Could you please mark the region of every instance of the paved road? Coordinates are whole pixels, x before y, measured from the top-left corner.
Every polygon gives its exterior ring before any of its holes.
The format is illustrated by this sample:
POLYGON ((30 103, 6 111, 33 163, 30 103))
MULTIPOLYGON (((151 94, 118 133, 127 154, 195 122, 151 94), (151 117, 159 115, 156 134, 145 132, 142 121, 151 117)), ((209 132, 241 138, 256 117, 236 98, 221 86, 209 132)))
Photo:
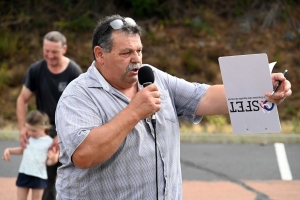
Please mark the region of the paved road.
MULTIPOLYGON (((247 180, 282 180, 274 144, 263 145, 255 144, 218 144, 196 143, 181 143, 181 159, 183 179, 188 180, 215 181, 226 180, 224 181, 247 180)), ((286 144, 285 147, 286 154, 293 180, 300 180, 300 144, 286 144)))
MULTIPOLYGON (((183 200, 215 200, 269 200, 274 199, 295 200, 300 199, 300 144, 289 144, 284 146, 286 151, 287 159, 289 167, 292 177, 292 181, 282 181, 280 169, 277 160, 277 155, 274 144, 263 145, 255 144, 226 144, 204 143, 181 143, 181 158, 183 181, 183 200)), ((21 156, 13 156, 11 162, 0 161, 0 196, 7 200, 11 200, 15 199, 15 189, 14 184, 18 169, 21 160, 21 156)), ((18 145, 18 141, 7 141, 0 140, 0 154, 6 147, 18 145)))

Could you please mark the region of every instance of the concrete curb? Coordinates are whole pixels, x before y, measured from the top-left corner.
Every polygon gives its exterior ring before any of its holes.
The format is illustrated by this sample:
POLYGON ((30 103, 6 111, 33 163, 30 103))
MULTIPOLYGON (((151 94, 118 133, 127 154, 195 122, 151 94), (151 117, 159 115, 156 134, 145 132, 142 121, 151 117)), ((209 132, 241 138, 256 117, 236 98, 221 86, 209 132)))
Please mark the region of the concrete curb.
POLYGON ((194 142, 215 143, 250 143, 259 144, 280 143, 287 143, 292 144, 290 143, 299 144, 300 142, 300 134, 263 134, 265 133, 259 134, 206 134, 202 134, 188 133, 186 134, 181 134, 181 142, 194 142))
MULTIPOLYGON (((216 134, 216 133, 207 134, 201 133, 182 133, 181 136, 181 142, 191 142, 198 143, 196 142, 211 143, 236 143, 238 144, 243 143, 266 144, 273 143, 277 143, 300 144, 300 134, 264 134, 266 133, 258 134, 237 134, 229 133, 231 134, 220 133, 216 134)), ((19 131, 17 130, 0 130, 0 140, 18 140, 19 138, 19 131)))

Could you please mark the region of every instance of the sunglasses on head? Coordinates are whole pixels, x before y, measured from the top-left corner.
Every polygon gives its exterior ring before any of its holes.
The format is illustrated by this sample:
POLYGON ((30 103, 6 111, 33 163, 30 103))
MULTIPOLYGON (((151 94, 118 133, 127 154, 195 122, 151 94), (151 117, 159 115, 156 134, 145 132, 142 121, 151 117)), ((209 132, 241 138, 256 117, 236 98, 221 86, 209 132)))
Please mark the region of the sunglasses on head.
POLYGON ((135 26, 137 25, 135 21, 131 18, 127 17, 123 19, 116 19, 111 22, 110 21, 110 25, 114 30, 118 30, 120 29, 126 24, 130 26, 135 26))
MULTIPOLYGON (((122 28, 125 24, 131 26, 135 26, 137 25, 135 21, 131 18, 127 17, 123 19, 116 19, 111 22, 110 23, 108 27, 107 25, 107 27, 103 32, 103 34, 107 31, 109 26, 113 28, 114 30, 118 30, 122 28)), ((98 46, 100 46, 100 43, 101 37, 98 42, 98 46)))

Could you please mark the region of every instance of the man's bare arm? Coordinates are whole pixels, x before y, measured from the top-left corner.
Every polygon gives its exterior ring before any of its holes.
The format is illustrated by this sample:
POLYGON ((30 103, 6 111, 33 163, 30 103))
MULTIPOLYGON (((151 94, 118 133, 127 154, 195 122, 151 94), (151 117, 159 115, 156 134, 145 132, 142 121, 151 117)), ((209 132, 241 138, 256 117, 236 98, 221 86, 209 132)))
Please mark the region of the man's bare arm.
POLYGON ((23 86, 21 91, 17 99, 16 116, 17 114, 19 132, 20 136, 20 145, 24 148, 25 148, 27 143, 28 143, 28 138, 27 131, 25 127, 25 120, 27 112, 29 99, 33 96, 33 93, 25 86, 23 86))
MULTIPOLYGON (((227 114, 228 112, 228 106, 227 104, 225 90, 223 85, 214 85, 209 87, 206 93, 202 99, 200 101, 198 107, 196 111, 196 115, 214 115, 227 114)), ((292 94, 290 82, 284 77, 282 73, 275 73, 271 74, 273 85, 275 85, 278 80, 282 81, 282 83, 275 94, 271 96, 271 91, 265 93, 265 96, 268 101, 278 104, 285 100, 284 99, 292 94)))
POLYGON ((122 143, 126 137, 139 121, 147 117, 156 112, 160 109, 160 104, 161 102, 159 98, 160 95, 157 87, 153 83, 137 93, 131 100, 128 106, 117 115, 112 120, 105 124, 96 128, 92 129, 88 135, 81 144, 77 148, 72 156, 72 160, 75 165, 80 168, 89 168, 95 166, 104 162, 108 159, 115 153, 122 143))

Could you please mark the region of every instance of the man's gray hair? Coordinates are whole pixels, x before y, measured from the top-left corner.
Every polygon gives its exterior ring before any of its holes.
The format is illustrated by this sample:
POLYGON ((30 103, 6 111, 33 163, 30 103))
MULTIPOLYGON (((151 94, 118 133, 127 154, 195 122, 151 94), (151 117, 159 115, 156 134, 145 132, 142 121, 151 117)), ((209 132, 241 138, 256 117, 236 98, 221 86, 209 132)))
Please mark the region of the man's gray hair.
POLYGON ((94 58, 95 59, 94 51, 94 47, 96 46, 100 46, 105 52, 110 52, 112 48, 113 44, 112 32, 115 31, 121 31, 129 35, 133 35, 137 34, 137 35, 141 36, 141 31, 142 31, 141 27, 137 25, 133 26, 128 24, 124 24, 121 29, 115 30, 110 27, 110 23, 115 20, 120 18, 123 22, 124 18, 122 16, 118 15, 111 15, 113 16, 108 16, 99 21, 96 28, 95 29, 93 35, 92 50, 94 58))
POLYGON ((66 45, 67 43, 66 37, 61 33, 57 31, 52 31, 48 33, 44 36, 44 40, 47 40, 53 42, 61 42, 62 46, 66 45))

